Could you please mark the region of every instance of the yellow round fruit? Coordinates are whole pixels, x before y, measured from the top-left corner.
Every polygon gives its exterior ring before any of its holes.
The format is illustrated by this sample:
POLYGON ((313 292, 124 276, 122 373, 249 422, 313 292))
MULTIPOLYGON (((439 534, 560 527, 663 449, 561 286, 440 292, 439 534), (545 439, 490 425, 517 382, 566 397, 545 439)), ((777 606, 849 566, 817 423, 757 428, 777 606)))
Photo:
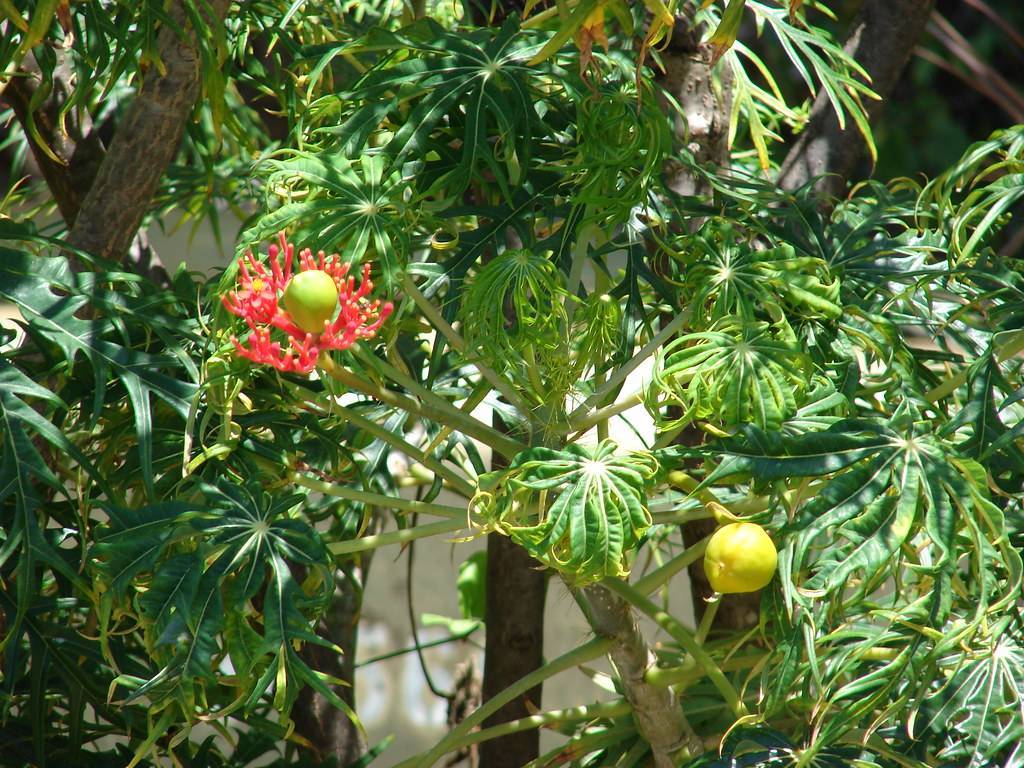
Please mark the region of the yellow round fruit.
POLYGON ((332 277, 322 270, 306 270, 295 275, 288 283, 284 292, 283 301, 285 308, 293 321, 299 328, 308 333, 321 333, 324 329, 324 323, 332 319, 338 304, 338 289, 332 277))
POLYGON ((777 566, 777 551, 771 539, 762 527, 754 523, 740 522, 726 525, 718 529, 710 538, 704 556, 705 573, 713 589, 723 594, 751 592, 761 589, 771 581, 777 566))

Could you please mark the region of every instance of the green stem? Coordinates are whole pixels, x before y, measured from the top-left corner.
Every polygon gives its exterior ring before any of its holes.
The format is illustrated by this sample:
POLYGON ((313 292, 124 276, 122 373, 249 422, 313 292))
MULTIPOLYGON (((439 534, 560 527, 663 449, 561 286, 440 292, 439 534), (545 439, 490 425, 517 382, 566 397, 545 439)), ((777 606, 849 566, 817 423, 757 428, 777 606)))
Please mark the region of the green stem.
POLYGON ((526 364, 526 370, 529 383, 536 394, 538 398, 542 398, 545 391, 544 385, 540 378, 533 345, 529 343, 523 351, 523 357, 526 364))
POLYGON ((598 638, 588 642, 581 646, 572 650, 525 676, 483 704, 466 718, 425 755, 412 757, 394 768, 430 768, 444 755, 450 751, 471 731, 505 704, 528 691, 545 680, 561 672, 592 660, 604 655, 613 643, 606 638, 598 638))
POLYGON ((411 414, 442 424, 447 424, 510 458, 523 450, 526 446, 466 414, 447 401, 428 392, 422 403, 358 376, 347 369, 336 364, 329 355, 322 355, 319 362, 321 369, 331 377, 353 390, 369 396, 387 405, 401 409, 411 414))
MULTIPOLYGON (((674 686, 684 688, 706 676, 705 671, 699 667, 692 657, 688 656, 680 665, 673 667, 653 667, 649 668, 644 678, 647 683, 661 687, 674 686)), ((730 657, 721 663, 721 670, 730 672, 747 669, 755 666, 764 660, 766 653, 758 653, 747 655, 730 657)))
POLYGON ((615 416, 635 407, 643 402, 643 391, 638 390, 625 398, 605 406, 591 413, 585 418, 570 423, 571 428, 579 433, 583 433, 615 416))
POLYGON ((647 595, 653 592, 668 581, 679 572, 702 557, 710 537, 710 535, 692 545, 678 555, 636 582, 633 587, 640 595, 647 595))
POLYGON ((374 422, 361 416, 350 408, 334 403, 329 408, 343 415, 346 419, 359 428, 379 438, 384 442, 415 460, 449 482, 452 488, 468 499, 475 495, 476 489, 474 485, 437 459, 374 422))
POLYGON ((466 640, 482 626, 482 622, 477 622, 470 628, 443 638, 400 649, 366 659, 355 664, 355 668, 361 668, 376 663, 394 658, 420 650, 436 647, 450 643, 466 640))
POLYGON ((453 520, 467 520, 467 510, 462 508, 430 503, 370 492, 338 485, 305 476, 295 471, 290 478, 295 484, 330 496, 363 503, 367 505, 429 514, 453 520))
POLYGON ((696 641, 693 635, 672 616, 659 608, 639 591, 620 579, 610 578, 601 582, 604 587, 615 593, 647 615, 661 627, 692 656, 724 699, 737 718, 747 714, 745 706, 735 689, 715 662, 696 641))
MULTIPOLYGON (((465 341, 461 335, 457 333, 431 301, 424 296, 407 273, 402 273, 401 283, 404 291, 414 302, 427 319, 445 338, 453 349, 459 353, 466 354, 467 349, 465 341)), ((529 418, 532 410, 516 391, 510 382, 478 359, 471 358, 472 363, 486 380, 511 404, 525 417, 529 418)))
POLYGON ((349 540, 330 543, 327 548, 333 555, 338 556, 362 552, 394 544, 403 545, 418 539, 457 531, 467 526, 463 521, 443 520, 427 524, 417 525, 413 527, 349 540))
POLYGON ((552 724, 565 724, 600 718, 620 717, 629 713, 632 709, 626 700, 621 699, 614 701, 597 703, 592 705, 547 711, 531 716, 514 720, 468 734, 457 743, 452 745, 449 752, 495 738, 552 724))
POLYGON ((682 524, 698 520, 713 518, 713 513, 702 508, 692 508, 690 509, 680 509, 657 512, 652 512, 652 521, 656 524, 682 524))
POLYGON ((584 223, 581 226, 573 250, 567 284, 568 295, 565 300, 566 324, 570 329, 578 301, 577 296, 584 266, 589 248, 594 241, 598 231, 596 227, 587 221, 590 214, 590 207, 585 205, 581 218, 584 223))
POLYGON ((707 606, 702 617, 694 637, 695 641, 703 646, 711 629, 720 604, 723 596, 719 593, 715 593, 711 600, 707 601, 707 606))
POLYGON ((618 388, 632 372, 650 357, 681 328, 685 321, 685 313, 680 312, 639 351, 626 363, 612 373, 608 380, 573 412, 569 419, 570 423, 576 423, 582 420, 584 416, 590 409, 603 402, 609 394, 618 388))

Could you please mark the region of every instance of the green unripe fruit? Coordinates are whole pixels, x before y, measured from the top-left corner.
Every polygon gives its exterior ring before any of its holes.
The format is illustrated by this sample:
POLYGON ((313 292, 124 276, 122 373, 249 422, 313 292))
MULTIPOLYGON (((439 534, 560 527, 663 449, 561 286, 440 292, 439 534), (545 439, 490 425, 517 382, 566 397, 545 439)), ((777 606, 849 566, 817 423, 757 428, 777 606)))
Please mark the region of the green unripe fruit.
POLYGON ((761 589, 771 581, 777 566, 777 551, 771 539, 761 526, 753 523, 741 522, 726 525, 720 528, 711 536, 705 552, 704 563, 705 572, 713 589, 723 594, 751 592, 761 589))
POLYGON ((293 321, 300 329, 309 333, 321 333, 324 328, 324 323, 332 319, 338 304, 338 289, 332 277, 322 270, 307 270, 297 274, 287 283, 283 298, 284 306, 293 321))

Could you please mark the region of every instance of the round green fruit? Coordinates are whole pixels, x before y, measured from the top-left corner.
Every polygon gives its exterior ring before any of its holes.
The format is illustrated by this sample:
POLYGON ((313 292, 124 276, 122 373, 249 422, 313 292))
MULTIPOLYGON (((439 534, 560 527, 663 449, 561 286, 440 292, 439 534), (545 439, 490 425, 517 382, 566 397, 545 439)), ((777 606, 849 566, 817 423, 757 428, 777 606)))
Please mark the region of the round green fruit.
POLYGON ((294 323, 302 330, 308 333, 321 333, 324 329, 324 323, 332 319, 338 304, 338 289, 332 277, 322 270, 308 270, 296 274, 288 283, 285 289, 283 299, 284 306, 294 323))
POLYGON ((777 551, 771 539, 761 526, 753 523, 741 522, 726 525, 718 529, 710 538, 704 556, 705 573, 713 589, 723 594, 751 592, 761 589, 771 581, 777 566, 777 551))

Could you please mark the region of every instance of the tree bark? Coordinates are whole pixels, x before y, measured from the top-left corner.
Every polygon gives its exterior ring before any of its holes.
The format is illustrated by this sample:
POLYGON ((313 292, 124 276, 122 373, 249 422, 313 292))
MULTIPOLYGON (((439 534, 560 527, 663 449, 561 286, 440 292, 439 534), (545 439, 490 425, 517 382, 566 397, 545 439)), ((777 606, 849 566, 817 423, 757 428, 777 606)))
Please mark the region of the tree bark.
MULTIPOLYGON (((844 45, 844 50, 862 66, 870 77, 870 86, 883 100, 868 100, 865 106, 870 123, 875 120, 895 85, 925 27, 936 0, 864 0, 844 45)), ((783 189, 794 190, 814 180, 816 190, 825 195, 836 197, 843 195, 848 181, 862 158, 866 145, 856 126, 847 118, 845 129, 840 127, 835 111, 826 93, 822 91, 815 100, 808 123, 782 164, 777 181, 783 189)))
MULTIPOLYGON (((202 78, 199 47, 183 3, 177 0, 171 4, 168 13, 178 31, 166 26, 158 33, 157 45, 163 68, 154 67, 146 74, 139 92, 124 115, 92 185, 82 203, 68 239, 71 245, 101 257, 118 260, 124 257, 137 233, 162 178, 179 147, 185 128, 201 92, 202 78)), ((207 21, 209 25, 222 24, 231 0, 210 0, 207 21)), ((200 13, 208 6, 199 4, 200 13)))
MULTIPOLYGON (((510 685, 541 666, 543 659, 544 610, 548 578, 536 561, 524 549, 501 534, 493 533, 488 537, 486 590, 486 648, 483 683, 483 698, 485 702, 510 685)), ((539 729, 529 730, 483 742, 480 746, 480 761, 483 768, 519 768, 539 755, 539 729)), ((541 706, 542 688, 537 686, 524 695, 508 703, 485 721, 484 728, 531 715, 541 706)))
MULTIPOLYGON (((355 654, 358 636, 358 625, 362 604, 363 589, 369 570, 371 550, 348 562, 336 572, 334 597, 325 616, 321 620, 316 632, 344 650, 341 656, 330 648, 308 643, 302 650, 302 656, 313 668, 350 683, 344 686, 332 686, 334 692, 354 710, 355 706, 355 654)), ((297 732, 310 741, 318 750, 320 761, 332 761, 340 768, 356 761, 363 755, 367 746, 364 736, 348 715, 307 686, 298 695, 292 713, 297 732)))
POLYGON ((634 612, 626 602, 600 585, 583 588, 581 606, 595 632, 614 641, 609 656, 615 668, 624 694, 631 706, 638 731, 651 747, 655 768, 674 768, 677 757, 697 755, 703 753, 703 743, 695 734, 687 722, 680 704, 671 688, 652 686, 643 679, 647 670, 655 661, 655 657, 639 630, 634 612))
MULTIPOLYGON (((685 120, 680 116, 676 117, 675 133, 682 138, 698 165, 721 166, 728 160, 728 129, 732 98, 731 94, 732 80, 731 71, 724 67, 719 67, 717 84, 712 64, 713 48, 700 42, 701 32, 687 15, 677 18, 671 39, 662 56, 664 67, 661 84, 683 109, 685 120)), ((711 192, 685 168, 677 165, 668 169, 667 180, 669 188, 681 195, 705 194, 711 192)))
POLYGON ((94 180, 104 155, 104 149, 87 110, 81 109, 70 111, 61 122, 59 111, 74 90, 71 81, 73 74, 65 52, 60 51, 51 81, 47 84, 52 91, 34 111, 31 106, 34 96, 43 85, 43 75, 31 54, 25 56, 19 76, 11 78, 3 94, 23 129, 33 156, 65 222, 70 226, 76 219, 83 199, 94 180), (46 142, 46 149, 41 145, 36 136, 46 142), (28 128, 34 124, 35 136, 28 128))

